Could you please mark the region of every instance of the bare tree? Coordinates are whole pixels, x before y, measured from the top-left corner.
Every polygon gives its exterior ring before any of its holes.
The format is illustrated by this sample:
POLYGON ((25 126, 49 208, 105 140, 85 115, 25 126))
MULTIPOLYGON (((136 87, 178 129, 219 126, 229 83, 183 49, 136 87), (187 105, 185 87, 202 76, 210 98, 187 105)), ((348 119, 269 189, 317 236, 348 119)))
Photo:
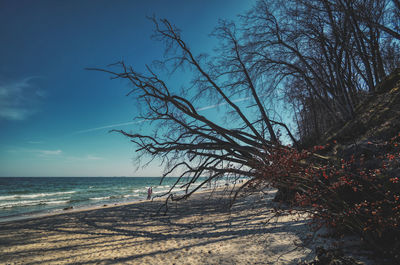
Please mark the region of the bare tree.
POLYGON ((269 163, 265 155, 273 149, 282 146, 274 130, 274 126, 283 126, 295 141, 287 126, 281 122, 271 120, 264 102, 263 89, 257 87, 257 76, 253 76, 249 70, 248 63, 244 61, 240 45, 233 25, 222 21, 215 33, 224 43, 221 56, 205 62, 205 56, 195 56, 186 42, 182 39, 180 31, 166 19, 157 20, 153 18, 155 29, 155 38, 164 42, 167 48, 166 60, 158 63, 165 67, 175 70, 182 68, 191 70, 194 76, 191 87, 186 87, 181 91, 169 87, 149 65, 146 74, 140 73, 121 62, 117 64, 122 70, 118 72, 104 69, 89 68, 111 74, 113 78, 127 79, 134 88, 130 91, 143 106, 143 112, 139 118, 149 121, 157 128, 153 133, 145 134, 132 133, 120 130, 119 132, 128 137, 138 146, 139 157, 147 156, 160 158, 166 166, 164 177, 179 172, 178 180, 168 193, 184 179, 187 193, 179 197, 167 197, 176 200, 186 198, 212 180, 226 176, 245 176, 253 178, 243 188, 259 178, 255 165, 259 163, 269 163), (210 94, 216 101, 215 103, 226 106, 234 120, 229 123, 220 124, 202 115, 195 100, 210 94), (235 97, 248 102, 245 109, 234 101, 235 97), (192 185, 202 177, 206 176, 199 185, 192 185))
POLYGON ((247 60, 253 63, 250 72, 267 76, 271 83, 275 85, 279 81, 285 92, 285 98, 295 105, 305 119, 301 119, 308 124, 301 127, 308 132, 301 134, 312 136, 317 138, 334 123, 343 122, 354 118, 356 105, 363 99, 365 92, 374 93, 376 86, 390 71, 399 66, 399 57, 395 55, 399 49, 396 32, 397 26, 396 22, 388 23, 392 19, 398 17, 396 1, 378 0, 359 1, 345 0, 306 0, 274 1, 260 0, 253 9, 244 16, 247 60), (392 27, 391 31, 386 27, 392 27))

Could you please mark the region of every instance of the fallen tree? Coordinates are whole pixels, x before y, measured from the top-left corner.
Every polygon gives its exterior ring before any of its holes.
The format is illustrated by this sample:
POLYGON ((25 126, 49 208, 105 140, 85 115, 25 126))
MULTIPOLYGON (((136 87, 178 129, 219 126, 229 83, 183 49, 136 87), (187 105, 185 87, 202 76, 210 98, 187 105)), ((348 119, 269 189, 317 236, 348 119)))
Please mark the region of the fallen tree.
POLYGON ((186 193, 180 196, 168 197, 174 200, 183 200, 208 183, 218 178, 231 176, 238 177, 244 176, 252 178, 242 188, 251 185, 259 176, 254 164, 271 164, 266 155, 276 148, 283 148, 275 131, 278 126, 286 131, 296 145, 295 138, 284 123, 270 119, 265 102, 265 89, 257 85, 257 76, 252 75, 242 55, 241 47, 235 33, 234 25, 223 23, 216 32, 225 45, 220 58, 213 63, 207 61, 201 56, 195 56, 182 38, 179 30, 165 19, 158 20, 153 18, 155 29, 155 37, 165 43, 167 59, 161 63, 163 67, 191 69, 194 77, 191 86, 180 90, 170 87, 150 66, 146 66, 147 72, 143 74, 136 71, 122 62, 112 65, 119 68, 119 72, 107 69, 89 68, 89 70, 102 71, 111 74, 113 78, 128 80, 133 87, 129 94, 134 96, 142 106, 143 112, 138 118, 151 123, 155 130, 144 134, 132 133, 118 129, 118 132, 128 137, 136 144, 139 157, 148 156, 152 159, 159 158, 167 168, 162 178, 179 173, 179 177, 175 184, 167 194, 179 183, 186 188, 186 193), (196 99, 207 95, 214 100, 213 104, 227 106, 231 123, 218 122, 204 116, 196 105, 196 99), (243 108, 233 98, 249 103, 243 108), (200 177, 207 177, 198 184, 200 177))

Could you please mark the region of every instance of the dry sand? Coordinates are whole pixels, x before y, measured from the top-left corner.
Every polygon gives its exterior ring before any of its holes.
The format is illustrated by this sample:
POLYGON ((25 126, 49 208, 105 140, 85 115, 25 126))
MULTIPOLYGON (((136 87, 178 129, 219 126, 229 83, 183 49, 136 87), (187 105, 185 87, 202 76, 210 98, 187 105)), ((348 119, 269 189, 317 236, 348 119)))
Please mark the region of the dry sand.
POLYGON ((85 211, 75 212, 5 223, 0 223, 0 264, 296 264, 300 261, 311 260, 315 257, 314 249, 316 245, 338 243, 316 235, 312 244, 305 244, 313 234, 308 225, 309 218, 297 214, 285 215, 273 218, 272 199, 275 191, 266 192, 239 199, 230 211, 227 207, 229 200, 225 194, 219 193, 210 198, 209 193, 197 194, 188 200, 172 204, 166 215, 155 215, 163 201, 149 201, 85 211))

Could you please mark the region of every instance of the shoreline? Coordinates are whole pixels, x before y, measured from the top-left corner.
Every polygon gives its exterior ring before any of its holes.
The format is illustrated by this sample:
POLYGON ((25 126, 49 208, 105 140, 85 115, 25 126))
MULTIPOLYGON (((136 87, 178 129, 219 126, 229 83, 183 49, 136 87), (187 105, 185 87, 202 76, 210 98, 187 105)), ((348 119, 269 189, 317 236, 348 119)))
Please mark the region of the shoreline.
MULTIPOLYGON (((109 177, 99 180, 95 177, 94 184, 92 179, 81 177, 76 180, 72 178, 43 178, 39 181, 33 181, 39 178, 28 178, 28 180, 18 178, 19 185, 14 185, 9 182, 4 183, 3 189, 0 189, 0 223, 19 220, 29 219, 43 216, 63 213, 69 211, 83 210, 101 208, 105 205, 119 205, 127 203, 133 203, 146 200, 147 194, 147 187, 153 186, 153 197, 165 194, 175 182, 177 178, 170 178, 161 183, 159 178, 117 178, 109 177), (47 185, 54 188, 49 188, 45 185, 47 185)), ((226 187, 220 182, 227 182, 228 179, 215 181, 211 187, 207 185, 201 188, 198 192, 220 187, 226 187)), ((179 195, 184 194, 185 190, 178 186, 171 192, 179 195)), ((192 188, 196 188, 195 184, 192 188)))
POLYGON ((301 261, 310 261, 314 259, 316 245, 332 245, 336 242, 324 237, 315 236, 308 224, 310 219, 302 213, 283 214, 275 217, 273 200, 276 190, 272 190, 238 198, 232 208, 228 210, 229 195, 218 189, 211 198, 211 191, 206 191, 195 194, 187 200, 172 203, 166 215, 156 215, 156 211, 164 203, 162 198, 151 201, 140 201, 121 205, 65 212, 55 215, 3 223, 0 232, 0 263, 25 264, 67 264, 74 263, 97 264, 123 263, 132 264, 286 264, 296 264, 301 261), (315 241, 309 242, 310 236, 314 236, 315 241))
MULTIPOLYGON (((110 208, 129 205, 134 204, 147 202, 152 201, 162 201, 166 199, 166 197, 158 197, 154 196, 151 200, 142 199, 142 198, 126 202, 127 201, 104 203, 100 203, 95 205, 91 204, 75 207, 55 208, 54 210, 46 211, 45 210, 38 212, 28 212, 13 216, 6 216, 0 218, 0 224, 21 221, 34 219, 39 218, 48 217, 65 214, 72 213, 87 211, 110 208)), ((216 187, 215 189, 211 188, 206 188, 206 187, 198 191, 194 195, 205 193, 209 193, 213 192, 213 190, 217 192, 225 189, 228 187, 216 187)))

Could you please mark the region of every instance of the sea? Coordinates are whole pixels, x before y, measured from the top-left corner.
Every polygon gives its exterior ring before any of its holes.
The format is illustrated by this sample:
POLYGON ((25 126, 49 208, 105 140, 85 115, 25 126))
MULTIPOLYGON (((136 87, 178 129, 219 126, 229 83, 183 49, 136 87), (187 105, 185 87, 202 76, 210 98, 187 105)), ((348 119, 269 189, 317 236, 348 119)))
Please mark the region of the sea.
MULTIPOLYGON (((165 194, 178 179, 174 177, 165 178, 161 184, 161 177, 0 177, 0 222, 16 220, 54 213, 61 212, 72 209, 80 209, 132 202, 146 199, 148 187, 152 187, 153 193, 153 197, 165 194)), ((173 193, 185 193, 184 189, 179 186, 174 188, 173 193)), ((199 183, 203 179, 199 179, 199 183)))

